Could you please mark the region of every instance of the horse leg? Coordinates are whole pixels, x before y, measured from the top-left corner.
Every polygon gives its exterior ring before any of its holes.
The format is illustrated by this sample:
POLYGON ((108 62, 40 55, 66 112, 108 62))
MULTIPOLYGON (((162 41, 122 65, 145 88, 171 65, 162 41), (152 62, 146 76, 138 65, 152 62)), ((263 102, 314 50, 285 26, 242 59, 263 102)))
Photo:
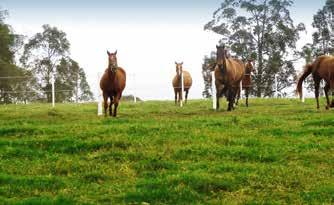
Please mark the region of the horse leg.
POLYGON ((329 83, 326 83, 325 88, 324 86, 324 90, 326 98, 327 103, 326 108, 327 109, 331 108, 330 107, 330 103, 328 93, 329 89, 330 91, 330 87, 329 83))
POLYGON ((229 88, 227 92, 228 106, 228 107, 227 111, 231 111, 233 108, 233 99, 232 101, 233 95, 232 88, 229 88))
POLYGON ((248 107, 248 98, 249 92, 249 88, 247 88, 245 89, 246 103, 246 107, 248 107))
POLYGON ((175 105, 177 105, 177 95, 178 93, 176 89, 174 89, 175 99, 175 105))
POLYGON ((113 100, 113 96, 110 96, 110 100, 109 109, 109 116, 112 116, 112 110, 113 100))
POLYGON ((108 101, 108 94, 107 96, 104 92, 103 94, 104 104, 104 113, 106 117, 107 115, 108 101))
POLYGON ((319 103, 319 91, 320 83, 320 79, 316 77, 312 77, 314 78, 315 86, 315 96, 317 104, 317 109, 318 109, 320 108, 319 103))
POLYGON ((223 90, 221 86, 220 85, 216 85, 216 110, 219 110, 220 106, 220 100, 219 100, 223 90))
POLYGON ((237 91, 236 100, 236 105, 238 105, 238 102, 240 98, 241 92, 240 86, 237 91))
POLYGON ((188 88, 185 92, 185 104, 187 104, 188 92, 189 92, 188 88))
POLYGON ((114 95, 114 108, 113 117, 116 117, 117 115, 117 108, 119 103, 120 97, 121 99, 121 95, 119 92, 118 95, 117 93, 115 97, 114 95))

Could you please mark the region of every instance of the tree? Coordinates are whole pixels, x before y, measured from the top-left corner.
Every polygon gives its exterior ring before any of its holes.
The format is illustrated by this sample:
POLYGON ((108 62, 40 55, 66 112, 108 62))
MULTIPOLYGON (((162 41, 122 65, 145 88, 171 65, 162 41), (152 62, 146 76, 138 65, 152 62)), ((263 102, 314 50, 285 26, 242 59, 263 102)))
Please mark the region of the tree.
POLYGON ((295 82, 296 74, 292 59, 287 59, 291 56, 296 54, 296 43, 299 38, 299 33, 306 29, 303 24, 294 25, 288 9, 292 4, 292 0, 224 0, 220 7, 213 13, 213 19, 204 26, 204 30, 210 30, 223 36, 220 42, 226 44, 236 56, 241 57, 243 61, 247 58, 256 59, 256 70, 253 78, 255 83, 253 88, 252 93, 259 97, 262 96, 272 96, 274 93, 274 76, 278 74, 278 91, 282 91, 286 88, 290 86, 295 82))
POLYGON ((27 101, 34 96, 28 93, 32 92, 30 88, 33 88, 34 80, 30 72, 26 70, 15 65, 15 52, 19 49, 22 44, 22 36, 13 33, 10 25, 6 24, 4 21, 8 13, 6 10, 0 10, 0 103, 11 103, 19 101, 27 101), (31 85, 28 88, 27 85, 31 85))
POLYGON ((327 0, 327 1, 324 7, 316 13, 313 17, 313 21, 312 25, 316 30, 317 31, 312 34, 313 38, 313 55, 315 56, 333 54, 334 52, 334 34, 333 36, 334 28, 334 0, 327 0))
POLYGON ((204 82, 204 91, 202 92, 202 96, 205 98, 210 98, 212 95, 212 89, 211 91, 212 85, 212 77, 211 73, 213 68, 212 66, 214 65, 216 57, 216 53, 212 51, 210 56, 205 56, 203 60, 204 61, 202 65, 202 75, 204 82))
POLYGON ((66 57, 69 52, 70 44, 66 37, 66 33, 62 31, 55 27, 51 27, 50 25, 42 25, 43 31, 44 32, 35 34, 24 47, 24 52, 20 60, 25 67, 30 68, 38 80, 39 86, 46 94, 48 103, 52 101, 51 92, 52 75, 56 73, 56 67, 62 58, 66 57))
POLYGON ((87 82, 84 70, 81 68, 77 62, 70 58, 62 58, 57 68, 56 80, 55 85, 58 91, 59 90, 63 92, 56 92, 56 101, 59 102, 65 102, 65 101, 69 102, 88 101, 93 99, 93 95, 87 82))

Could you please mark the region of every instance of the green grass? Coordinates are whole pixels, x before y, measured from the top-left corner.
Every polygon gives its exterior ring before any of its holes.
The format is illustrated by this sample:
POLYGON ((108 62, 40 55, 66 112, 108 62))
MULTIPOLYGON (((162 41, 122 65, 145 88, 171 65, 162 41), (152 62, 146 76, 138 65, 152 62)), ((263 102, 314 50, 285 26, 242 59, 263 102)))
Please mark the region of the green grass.
POLYGON ((135 104, 123 101, 119 108, 119 116, 115 118, 96 117, 96 104, 57 104, 55 110, 46 104, 16 105, 0 105, 0 204, 140 204, 144 202, 152 204, 334 204, 334 110, 316 109, 314 99, 307 99, 305 104, 295 99, 250 99, 250 107, 239 106, 234 112, 226 112, 226 102, 222 100, 223 110, 216 112, 211 109, 211 101, 191 101, 183 108, 176 107, 173 102, 142 102, 135 104))

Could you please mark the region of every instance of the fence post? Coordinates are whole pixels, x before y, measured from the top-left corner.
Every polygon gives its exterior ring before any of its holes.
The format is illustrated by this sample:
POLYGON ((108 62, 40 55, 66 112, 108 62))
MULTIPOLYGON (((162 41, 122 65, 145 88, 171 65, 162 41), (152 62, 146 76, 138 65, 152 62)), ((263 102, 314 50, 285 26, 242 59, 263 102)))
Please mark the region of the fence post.
POLYGON ((213 71, 211 74, 212 81, 211 79, 211 87, 212 93, 211 91, 212 95, 212 103, 213 103, 212 105, 214 110, 218 109, 217 108, 217 103, 216 105, 217 100, 216 95, 216 90, 214 84, 215 86, 215 76, 213 71))
POLYGON ((55 105, 55 73, 56 72, 52 71, 51 83, 52 85, 52 106, 54 109, 55 105))
POLYGON ((184 93, 184 81, 183 70, 181 73, 181 96, 180 107, 183 107, 184 93))
POLYGON ((98 73, 98 78, 97 83, 98 81, 97 86, 98 94, 97 98, 98 96, 98 108, 97 115, 100 116, 102 115, 102 97, 101 93, 100 86, 99 84, 101 75, 102 74, 98 73))

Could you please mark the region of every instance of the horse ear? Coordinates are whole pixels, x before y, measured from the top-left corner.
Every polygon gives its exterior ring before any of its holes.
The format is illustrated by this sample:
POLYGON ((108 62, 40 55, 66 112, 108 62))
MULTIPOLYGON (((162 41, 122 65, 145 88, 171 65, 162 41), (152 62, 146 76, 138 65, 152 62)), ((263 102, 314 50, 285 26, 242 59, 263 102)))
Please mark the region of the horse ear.
POLYGON ((110 53, 107 49, 107 53, 109 57, 110 53))
POLYGON ((175 61, 176 66, 177 64, 177 62, 175 61))
POLYGON ((218 47, 220 46, 216 45, 216 49, 220 48, 218 47))
POLYGON ((183 62, 179 63, 182 65, 183 65, 183 62))
POLYGON ((116 55, 117 54, 117 50, 113 53, 116 55))

